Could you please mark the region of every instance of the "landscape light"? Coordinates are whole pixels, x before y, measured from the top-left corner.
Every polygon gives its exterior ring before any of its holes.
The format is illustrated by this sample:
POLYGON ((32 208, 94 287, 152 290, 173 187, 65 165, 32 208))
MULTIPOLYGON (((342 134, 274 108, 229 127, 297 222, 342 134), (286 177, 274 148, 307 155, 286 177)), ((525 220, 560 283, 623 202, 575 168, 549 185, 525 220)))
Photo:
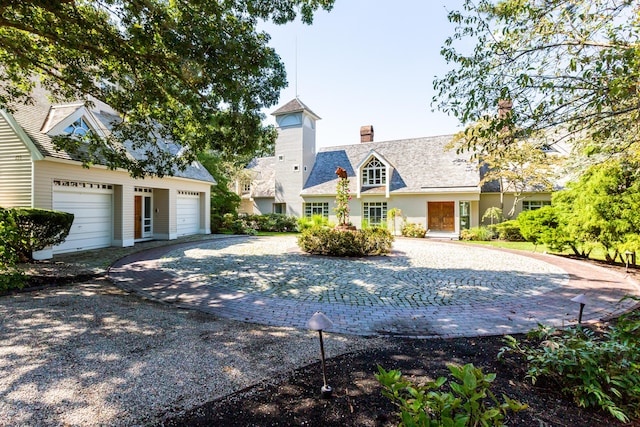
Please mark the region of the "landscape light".
POLYGON ((323 377, 323 385, 321 388, 321 395, 324 399, 330 397, 332 393, 332 389, 327 382, 325 357, 322 331, 332 327, 334 323, 323 313, 318 311, 311 317, 307 323, 308 328, 319 332, 321 358, 323 377))
POLYGON ((580 294, 570 300, 576 303, 577 301, 580 305, 578 320, 578 324, 581 324, 582 320, 583 310, 585 305, 590 302, 588 298, 583 294, 580 294))

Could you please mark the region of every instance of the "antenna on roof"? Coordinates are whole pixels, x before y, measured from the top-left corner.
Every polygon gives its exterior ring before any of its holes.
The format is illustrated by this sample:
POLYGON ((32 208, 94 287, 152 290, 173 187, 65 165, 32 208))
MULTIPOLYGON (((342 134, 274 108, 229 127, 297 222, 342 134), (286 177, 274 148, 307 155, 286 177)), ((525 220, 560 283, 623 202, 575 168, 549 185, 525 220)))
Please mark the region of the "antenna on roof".
POLYGON ((297 100, 298 96, 298 39, 296 34, 295 43, 295 69, 294 76, 295 74, 294 81, 295 97, 297 100))

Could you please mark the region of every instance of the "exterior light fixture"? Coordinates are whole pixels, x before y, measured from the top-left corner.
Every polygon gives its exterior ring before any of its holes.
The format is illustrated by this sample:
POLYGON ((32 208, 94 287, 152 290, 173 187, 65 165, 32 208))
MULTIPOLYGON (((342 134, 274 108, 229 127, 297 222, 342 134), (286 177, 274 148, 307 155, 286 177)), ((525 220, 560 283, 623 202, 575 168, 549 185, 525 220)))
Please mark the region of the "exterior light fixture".
POLYGON ((584 294, 580 294, 575 297, 571 299, 571 301, 579 303, 580 305, 578 320, 578 324, 581 324, 582 320, 583 310, 586 304, 590 302, 588 298, 584 294))
POLYGON ((629 264, 632 263, 634 266, 635 264, 635 252, 629 251, 625 251, 624 256, 625 254, 625 272, 628 273, 629 264))
POLYGON ((332 389, 327 383, 326 368, 324 348, 322 331, 330 328, 333 326, 333 322, 323 313, 318 311, 311 317, 307 323, 308 328, 319 332, 320 345, 323 380, 323 385, 321 388, 321 395, 323 398, 327 398, 331 397, 332 389))

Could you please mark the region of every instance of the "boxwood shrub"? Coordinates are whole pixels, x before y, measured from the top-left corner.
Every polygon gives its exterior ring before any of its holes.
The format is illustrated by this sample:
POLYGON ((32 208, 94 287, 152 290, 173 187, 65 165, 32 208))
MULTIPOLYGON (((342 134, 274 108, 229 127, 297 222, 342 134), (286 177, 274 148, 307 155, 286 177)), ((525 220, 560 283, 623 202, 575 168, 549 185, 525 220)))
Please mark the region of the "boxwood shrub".
POLYGON ((365 229, 348 231, 325 227, 315 226, 304 230, 298 238, 298 245, 305 252, 318 255, 349 257, 355 257, 381 255, 389 253, 392 247, 393 237, 388 230, 377 227, 373 227, 365 229))
POLYGON ((16 266, 19 260, 18 249, 20 239, 18 229, 16 225, 12 211, 0 208, 0 291, 3 291, 16 288, 21 288, 24 282, 24 278, 22 273, 16 266))
POLYGON ((17 250, 20 256, 24 260, 31 261, 34 251, 42 250, 49 246, 58 245, 64 241, 68 235, 75 216, 69 213, 43 209, 29 208, 15 208, 12 209, 19 236, 19 244, 17 250))

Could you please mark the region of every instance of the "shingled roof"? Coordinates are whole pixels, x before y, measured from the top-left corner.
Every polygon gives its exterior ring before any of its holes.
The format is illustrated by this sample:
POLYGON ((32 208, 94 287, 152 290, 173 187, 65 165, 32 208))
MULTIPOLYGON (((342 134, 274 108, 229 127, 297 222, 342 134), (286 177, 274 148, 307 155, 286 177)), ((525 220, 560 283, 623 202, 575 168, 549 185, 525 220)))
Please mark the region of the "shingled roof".
MULTIPOLYGON (((315 164, 301 194, 306 195, 321 195, 334 194, 338 178, 335 173, 337 167, 345 168, 350 178, 351 191, 355 193, 357 184, 356 169, 360 163, 371 155, 384 158, 392 167, 389 192, 393 194, 466 191, 471 192, 479 192, 479 173, 475 164, 470 163, 467 156, 456 154, 455 150, 445 149, 452 139, 451 135, 380 142, 372 142, 343 146, 323 148, 317 153, 315 164)), ((384 193, 384 188, 370 188, 362 193, 384 193)))
MULTIPOLYGON (((22 128, 41 154, 46 157, 79 161, 72 154, 55 148, 52 138, 46 133, 67 117, 79 109, 85 107, 84 102, 54 104, 50 102, 47 92, 38 84, 31 95, 33 102, 28 104, 14 105, 11 115, 22 128)), ((107 105, 95 100, 95 106, 88 109, 93 117, 97 120, 102 132, 109 132, 115 122, 121 120, 120 116, 107 105)), ((194 162, 183 171, 175 169, 174 176, 208 182, 215 183, 215 179, 211 175, 200 163, 194 162)), ((125 142, 125 146, 132 157, 141 159, 144 152, 135 150, 129 142, 125 142)), ((174 154, 178 154, 180 148, 177 144, 165 143, 165 147, 174 154)))
POLYGON ((308 107, 298 98, 294 98, 294 99, 290 101, 272 113, 271 114, 275 116, 305 111, 309 114, 313 116, 316 120, 320 120, 320 117, 316 114, 308 107))
POLYGON ((257 158, 252 160, 247 167, 252 173, 251 180, 251 197, 256 198, 267 198, 275 196, 275 157, 271 156, 267 157, 257 158))

